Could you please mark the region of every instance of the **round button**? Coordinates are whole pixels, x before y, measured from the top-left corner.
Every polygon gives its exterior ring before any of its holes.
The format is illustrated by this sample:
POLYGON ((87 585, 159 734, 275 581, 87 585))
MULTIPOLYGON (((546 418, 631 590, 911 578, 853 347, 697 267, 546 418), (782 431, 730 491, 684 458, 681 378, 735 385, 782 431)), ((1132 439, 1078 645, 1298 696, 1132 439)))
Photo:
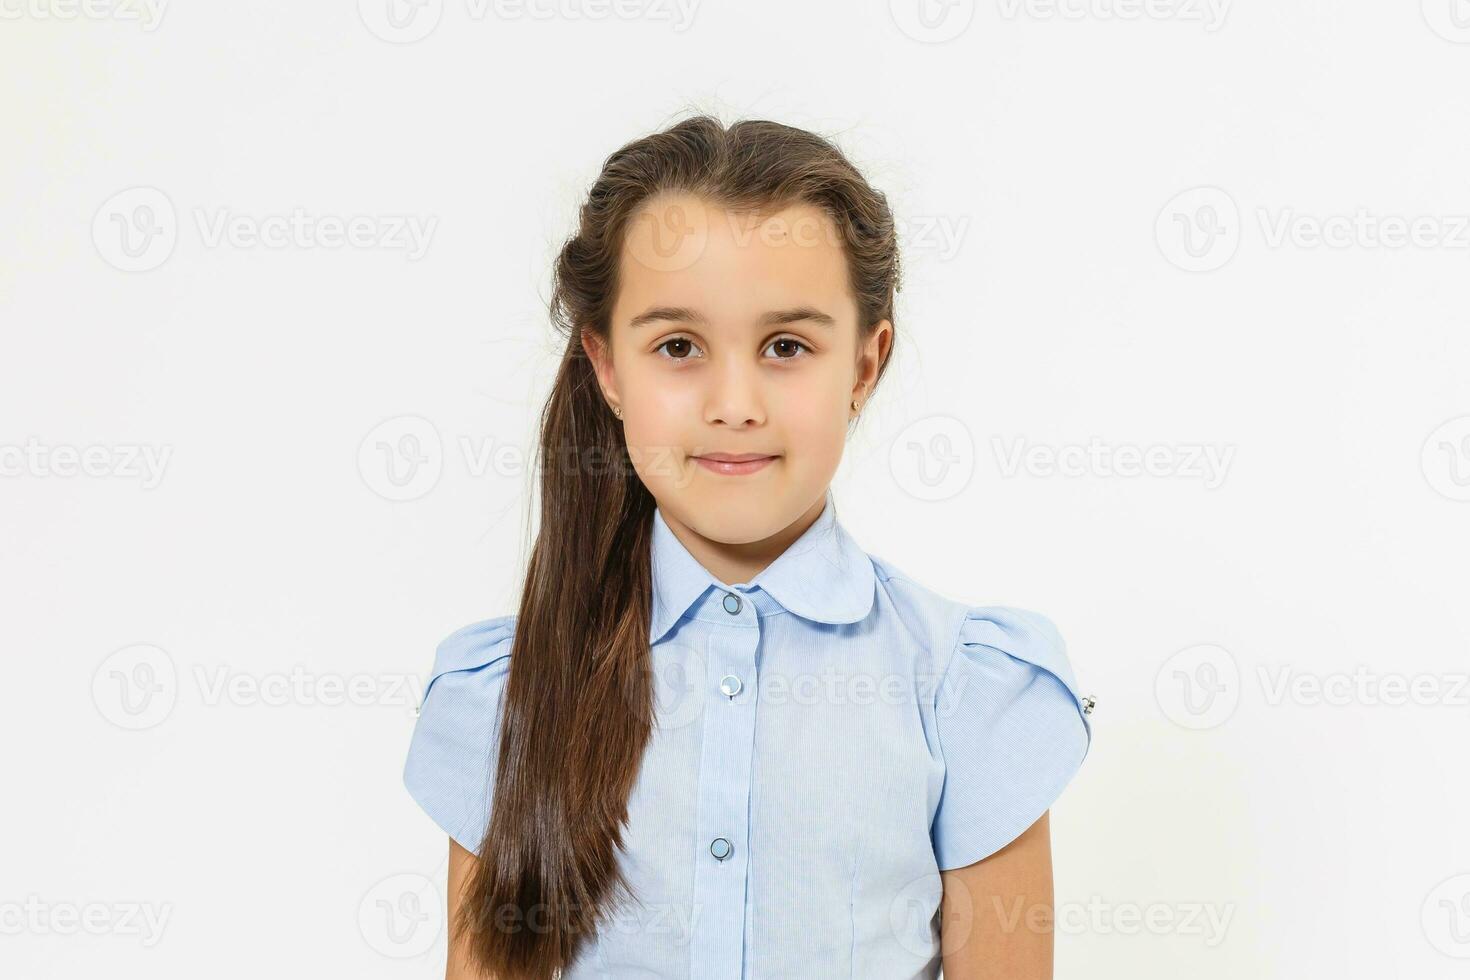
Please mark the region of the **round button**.
POLYGON ((716 838, 710 845, 711 854, 721 861, 729 857, 733 850, 731 843, 727 840, 723 838, 716 838))
POLYGON ((723 600, 723 606, 726 611, 732 615, 737 614, 740 610, 742 605, 741 600, 738 596, 732 593, 726 593, 723 600))
POLYGON ((722 678, 720 686, 721 691, 729 697, 733 698, 741 690, 742 686, 741 680, 736 675, 727 675, 722 678))

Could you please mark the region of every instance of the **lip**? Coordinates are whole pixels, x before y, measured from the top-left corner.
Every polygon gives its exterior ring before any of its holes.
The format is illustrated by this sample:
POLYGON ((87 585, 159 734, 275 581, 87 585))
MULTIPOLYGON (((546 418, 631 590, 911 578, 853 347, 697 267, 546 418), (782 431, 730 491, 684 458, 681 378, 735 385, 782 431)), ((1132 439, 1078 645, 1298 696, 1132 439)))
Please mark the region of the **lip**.
POLYGON ((700 465, 709 471, 723 475, 742 475, 757 472, 776 460, 778 456, 756 453, 708 453, 691 457, 700 465))

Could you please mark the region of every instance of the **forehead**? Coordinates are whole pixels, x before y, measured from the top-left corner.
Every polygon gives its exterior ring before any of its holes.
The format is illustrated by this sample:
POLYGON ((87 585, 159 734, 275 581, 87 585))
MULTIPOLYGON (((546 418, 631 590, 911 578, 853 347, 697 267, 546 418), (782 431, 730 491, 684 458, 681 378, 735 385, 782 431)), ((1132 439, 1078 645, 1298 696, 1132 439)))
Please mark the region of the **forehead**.
POLYGON ((836 223, 819 208, 806 204, 795 204, 757 214, 728 211, 690 194, 661 194, 646 201, 629 223, 619 264, 619 290, 613 313, 615 324, 623 323, 651 305, 692 306, 717 322, 729 320, 734 326, 774 309, 804 305, 816 306, 841 321, 856 318, 856 308, 849 286, 847 260, 836 223))

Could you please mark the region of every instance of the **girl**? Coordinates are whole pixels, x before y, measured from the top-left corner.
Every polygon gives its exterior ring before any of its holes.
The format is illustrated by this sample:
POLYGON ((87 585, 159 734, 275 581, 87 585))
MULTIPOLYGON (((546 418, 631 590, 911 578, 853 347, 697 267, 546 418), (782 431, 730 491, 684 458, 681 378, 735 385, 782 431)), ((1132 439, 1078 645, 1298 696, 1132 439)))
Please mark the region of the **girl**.
POLYGON ((724 125, 703 115, 626 145, 607 159, 556 262, 552 312, 568 343, 540 425, 540 523, 517 613, 468 625, 439 644, 405 767, 406 787, 449 838, 449 978, 926 978, 1051 977, 1051 874, 1047 811, 1086 755, 1092 729, 1056 629, 1042 615, 945 599, 863 549, 838 521, 831 487, 849 429, 884 373, 892 343, 900 258, 888 203, 832 144, 808 132, 763 120, 724 125))

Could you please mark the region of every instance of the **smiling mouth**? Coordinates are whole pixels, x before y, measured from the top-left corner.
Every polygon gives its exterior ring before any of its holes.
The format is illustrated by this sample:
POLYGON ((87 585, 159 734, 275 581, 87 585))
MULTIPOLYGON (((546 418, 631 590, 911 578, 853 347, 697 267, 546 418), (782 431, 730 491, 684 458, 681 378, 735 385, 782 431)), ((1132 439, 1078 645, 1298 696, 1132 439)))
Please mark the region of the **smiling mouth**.
POLYGON ((707 470, 723 475, 741 475, 757 472, 776 460, 778 456, 769 454, 753 453, 732 454, 728 453, 711 453, 693 456, 693 460, 707 470))

